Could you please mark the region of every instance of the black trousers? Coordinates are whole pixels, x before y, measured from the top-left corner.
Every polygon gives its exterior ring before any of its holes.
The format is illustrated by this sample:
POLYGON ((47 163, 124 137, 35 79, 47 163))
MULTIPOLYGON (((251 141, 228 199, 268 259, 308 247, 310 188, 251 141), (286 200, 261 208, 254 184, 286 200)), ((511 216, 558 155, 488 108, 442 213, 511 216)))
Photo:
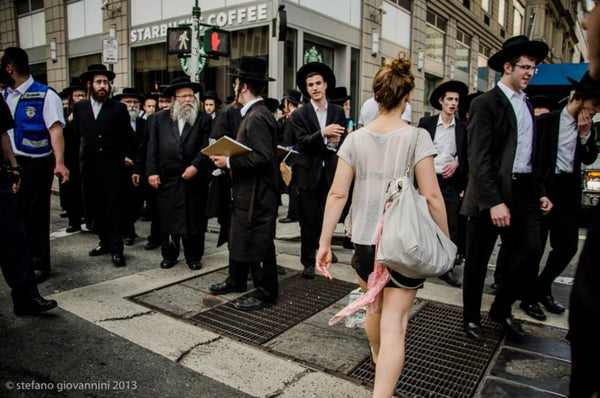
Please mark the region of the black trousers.
POLYGON ((330 186, 326 180, 325 173, 323 172, 317 185, 314 190, 310 191, 299 189, 299 203, 300 217, 299 221, 301 233, 301 262, 305 268, 310 266, 314 267, 316 264, 316 252, 318 248, 318 242, 321 232, 325 205, 330 186))
POLYGON ((287 218, 295 220, 299 219, 299 193, 296 184, 292 182, 288 187, 287 192, 288 190, 289 202, 288 209, 287 218))
POLYGON ((17 156, 17 162, 22 167, 21 178, 21 185, 18 194, 18 200, 25 223, 25 228, 31 251, 33 269, 49 272, 51 268, 50 255, 49 229, 50 215, 50 199, 54 165, 54 157, 33 158, 21 156, 17 156))
POLYGON ((180 254, 180 241, 183 241, 184 251, 184 256, 187 263, 201 260, 204 254, 204 248, 205 234, 204 230, 202 232, 194 235, 173 235, 163 234, 161 237, 161 252, 163 259, 175 262, 180 254))
POLYGON ((278 294, 278 279, 276 267, 276 257, 273 249, 273 254, 270 259, 262 262, 242 262, 236 261, 230 258, 229 263, 229 277, 231 282, 236 286, 245 289, 247 285, 248 271, 252 274, 254 286, 256 289, 256 296, 262 300, 273 303, 277 302, 278 294))
POLYGON ((447 214, 447 219, 451 241, 458 245, 458 218, 460 206, 460 193, 454 184, 447 179, 443 179, 441 175, 437 174, 438 181, 442 195, 443 196, 447 214))
POLYGON ((135 237, 135 223, 141 213, 143 206, 143 199, 141 187, 135 187, 131 180, 132 171, 129 167, 126 172, 122 183, 123 185, 122 189, 123 195, 123 211, 121 221, 121 229, 123 237, 135 237))
POLYGON ((32 260, 25 229, 25 225, 17 198, 12 192, 11 184, 6 181, 0 181, 0 265, 4 278, 11 289, 11 294, 14 304, 24 300, 39 297, 39 293, 37 287, 32 266, 32 260))
POLYGON ((505 255, 507 260, 502 263, 504 280, 497 294, 491 310, 501 317, 511 316, 511 306, 519 297, 528 302, 533 302, 537 299, 534 287, 538 272, 538 261, 542 246, 539 239, 541 216, 538 201, 535 194, 531 175, 521 175, 512 181, 512 205, 510 209, 511 218, 509 227, 497 228, 492 223, 489 210, 483 211, 477 216, 467 218, 467 244, 463 285, 464 322, 480 322, 481 317, 480 313, 484 283, 488 262, 498 235, 502 237, 501 255, 505 255))
POLYGON ((550 295, 552 283, 566 268, 571 260, 577 252, 579 236, 579 228, 578 224, 581 205, 581 199, 580 176, 573 174, 556 174, 553 179, 548 190, 548 194, 554 205, 550 213, 543 218, 541 229, 541 243, 543 248, 549 235, 550 239, 551 250, 544 268, 537 281, 537 291, 540 296, 550 295))
POLYGON ((64 209, 66 210, 68 217, 68 226, 80 226, 83 214, 83 208, 81 188, 81 178, 79 170, 69 169, 70 173, 68 182, 60 185, 61 193, 64 199, 64 209))

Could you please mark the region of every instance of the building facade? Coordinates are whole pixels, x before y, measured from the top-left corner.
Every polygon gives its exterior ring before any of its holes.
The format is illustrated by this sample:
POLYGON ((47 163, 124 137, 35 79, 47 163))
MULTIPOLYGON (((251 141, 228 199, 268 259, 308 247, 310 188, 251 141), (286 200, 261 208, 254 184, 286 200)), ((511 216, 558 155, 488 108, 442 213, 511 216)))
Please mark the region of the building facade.
MULTIPOLYGON (((551 46, 551 53, 547 62, 582 62, 587 55, 579 22, 581 12, 587 10, 580 0, 378 0, 200 0, 201 21, 231 31, 231 57, 216 59, 201 59, 201 82, 205 90, 214 88, 223 99, 233 93, 230 73, 238 66, 240 56, 260 56, 268 59, 269 75, 278 80, 269 84, 268 95, 279 99, 288 89, 296 87, 295 72, 303 63, 317 60, 328 64, 335 72, 338 86, 346 86, 352 97, 352 115, 356 118, 361 103, 371 96, 372 78, 382 63, 402 53, 411 58, 417 85, 412 95, 413 121, 434 111, 427 100, 433 88, 444 80, 453 79, 464 81, 472 92, 489 90, 497 77, 487 66, 488 57, 499 49, 505 39, 518 34, 528 34, 533 39, 543 40, 551 46), (284 41, 278 41, 278 11, 282 5, 287 13, 287 27, 284 41)), ((172 79, 189 71, 190 59, 180 59, 175 55, 166 55, 166 28, 191 23, 192 0, 0 0, 0 48, 17 45, 26 49, 30 56, 32 75, 60 91, 85 70, 89 64, 102 62, 103 39, 118 38, 118 62, 110 66, 116 74, 115 84, 117 93, 124 87, 134 86, 144 92, 154 91, 159 84, 168 84, 172 79)))

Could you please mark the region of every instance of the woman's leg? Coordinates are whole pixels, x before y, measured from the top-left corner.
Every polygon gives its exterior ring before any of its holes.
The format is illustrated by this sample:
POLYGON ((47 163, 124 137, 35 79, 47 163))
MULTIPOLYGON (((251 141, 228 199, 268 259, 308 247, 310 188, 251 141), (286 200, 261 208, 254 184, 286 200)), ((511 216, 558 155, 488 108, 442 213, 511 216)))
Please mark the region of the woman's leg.
POLYGON ((383 295, 383 302, 380 323, 380 337, 381 341, 377 364, 373 398, 387 398, 392 397, 397 382, 401 373, 403 366, 405 354, 405 338, 410 310, 412 306, 417 290, 412 290, 397 288, 384 288, 383 295))
MULTIPOLYGON (((366 333, 369 341, 372 353, 373 360, 376 364, 379 351, 380 343, 380 322, 381 312, 371 313, 368 308, 366 312, 365 327, 366 333)), ((356 276, 363 293, 367 291, 367 282, 363 281, 359 276, 356 276)), ((381 301, 379 307, 381 310, 381 301)))

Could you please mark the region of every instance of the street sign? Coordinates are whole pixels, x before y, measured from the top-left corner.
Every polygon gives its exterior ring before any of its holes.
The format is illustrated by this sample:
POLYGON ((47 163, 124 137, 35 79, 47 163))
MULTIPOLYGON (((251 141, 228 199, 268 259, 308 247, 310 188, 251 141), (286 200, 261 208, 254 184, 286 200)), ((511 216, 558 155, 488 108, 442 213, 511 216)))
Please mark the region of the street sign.
POLYGON ((204 36, 204 49, 207 55, 229 57, 230 53, 230 33, 231 32, 215 28, 210 28, 205 31, 204 36))
POLYGON ((167 54, 184 54, 191 53, 192 43, 192 27, 179 27, 175 28, 167 28, 167 54))
POLYGON ((117 64, 119 59, 118 54, 119 40, 114 38, 104 38, 102 45, 102 62, 105 64, 117 64))

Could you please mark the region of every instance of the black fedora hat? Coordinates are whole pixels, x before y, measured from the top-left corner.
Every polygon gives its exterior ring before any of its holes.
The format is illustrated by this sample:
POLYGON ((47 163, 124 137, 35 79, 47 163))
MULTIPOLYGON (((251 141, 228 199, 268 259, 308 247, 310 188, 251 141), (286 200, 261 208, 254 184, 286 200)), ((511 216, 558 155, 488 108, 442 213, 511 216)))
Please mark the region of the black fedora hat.
POLYGON ((139 100, 141 103, 144 99, 144 97, 137 89, 133 88, 124 88, 121 93, 114 96, 113 99, 117 101, 121 101, 124 98, 135 98, 139 100))
POLYGON ((72 93, 72 92, 76 90, 87 91, 85 86, 81 83, 79 79, 72 79, 69 86, 60 92, 60 96, 68 98, 72 93))
POLYGON ((89 65, 87 71, 80 75, 80 80, 85 83, 92 80, 95 75, 102 75, 106 76, 109 81, 113 80, 115 76, 114 72, 108 70, 106 66, 102 64, 93 64, 89 65))
POLYGON ((152 93, 145 94, 143 97, 142 103, 149 99, 150 99, 154 100, 158 102, 159 93, 155 92, 150 92, 152 93))
POLYGON ((348 95, 346 87, 340 86, 342 87, 335 87, 331 92, 330 96, 329 101, 335 104, 342 106, 347 100, 351 99, 351 96, 348 95))
POLYGON ((267 63, 265 59, 260 57, 241 57, 239 66, 237 70, 233 73, 228 75, 236 77, 265 83, 276 80, 274 78, 268 77, 267 72, 267 63))
POLYGON ((322 76, 324 80, 327 84, 327 97, 332 92, 336 85, 336 81, 335 76, 333 72, 330 67, 323 63, 317 62, 312 62, 304 65, 297 71, 296 78, 296 83, 298 87, 302 93, 305 97, 310 98, 309 94, 306 87, 306 81, 307 77, 310 73, 314 72, 322 76))
POLYGON ((558 101, 550 96, 542 95, 538 95, 530 98, 529 97, 529 101, 533 108, 546 108, 552 111, 558 108, 558 101))
POLYGON ((566 77, 571 83, 574 88, 579 91, 590 94, 595 97, 600 97, 600 81, 594 79, 589 75, 589 71, 587 71, 583 76, 579 82, 578 82, 570 77, 566 77))
POLYGON ((302 93, 299 91, 291 88, 283 98, 284 99, 296 105, 298 105, 301 101, 302 93))
POLYGON ((221 105, 222 102, 215 90, 207 90, 205 94, 201 97, 201 100, 204 101, 207 99, 212 99, 214 100, 217 107, 221 105))
POLYGON ((454 92, 459 93, 459 103, 464 102, 467 98, 468 88, 466 84, 460 81, 455 80, 451 80, 441 84, 435 88, 431 95, 429 100, 432 107, 441 111, 442 107, 440 103, 439 104, 439 99, 444 97, 446 92, 454 92))
POLYGON ((264 98, 264 102, 267 108, 268 108, 270 112, 274 113, 277 109, 279 105, 279 101, 277 99, 273 98, 264 98))
POLYGON ((171 97, 175 95, 175 93, 178 89, 187 88, 191 88, 194 93, 198 93, 201 88, 200 84, 193 82, 191 82, 190 78, 186 76, 182 76, 177 78, 173 80, 169 86, 163 91, 163 96, 167 97, 171 97))
POLYGON ((539 41, 533 41, 524 35, 520 35, 508 39, 502 44, 502 49, 490 57, 488 61, 488 66, 492 69, 499 72, 503 72, 503 64, 514 57, 522 55, 527 55, 535 57, 537 64, 541 63, 547 56, 549 49, 548 45, 546 43, 539 41))

